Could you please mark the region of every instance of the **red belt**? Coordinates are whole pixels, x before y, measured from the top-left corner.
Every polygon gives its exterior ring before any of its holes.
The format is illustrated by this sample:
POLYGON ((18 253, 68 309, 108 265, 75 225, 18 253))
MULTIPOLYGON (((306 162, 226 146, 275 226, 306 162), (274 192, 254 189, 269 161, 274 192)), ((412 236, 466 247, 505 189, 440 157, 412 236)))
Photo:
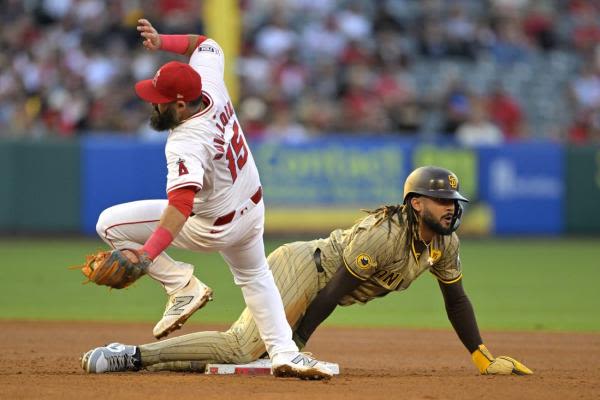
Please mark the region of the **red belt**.
MULTIPOLYGON (((231 222, 235 216, 236 212, 236 210, 217 218, 214 223, 213 226, 219 226, 227 224, 231 222)), ((261 201, 262 197, 262 187, 259 187, 257 191, 250 197, 250 199, 254 204, 258 204, 261 201)))

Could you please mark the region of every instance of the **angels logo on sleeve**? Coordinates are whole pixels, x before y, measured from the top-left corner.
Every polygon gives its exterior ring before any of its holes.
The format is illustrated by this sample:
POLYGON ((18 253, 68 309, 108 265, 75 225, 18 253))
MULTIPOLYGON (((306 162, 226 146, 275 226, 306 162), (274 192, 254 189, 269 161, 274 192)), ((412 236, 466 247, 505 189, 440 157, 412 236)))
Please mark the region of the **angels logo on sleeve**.
POLYGON ((178 166, 178 170, 179 176, 189 174, 189 172, 185 164, 185 160, 181 158, 179 158, 177 162, 178 166))

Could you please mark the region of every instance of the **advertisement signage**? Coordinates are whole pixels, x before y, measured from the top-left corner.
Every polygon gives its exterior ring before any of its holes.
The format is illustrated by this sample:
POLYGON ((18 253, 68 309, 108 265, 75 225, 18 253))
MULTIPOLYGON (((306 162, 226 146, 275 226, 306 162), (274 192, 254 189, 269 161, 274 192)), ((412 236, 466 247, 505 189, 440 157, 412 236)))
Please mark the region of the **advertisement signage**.
POLYGON ((562 232, 564 225, 563 211, 565 186, 564 161, 564 153, 561 145, 550 143, 538 143, 534 145, 524 143, 520 144, 508 144, 504 146, 479 150, 480 160, 480 198, 484 201, 488 202, 494 214, 494 232, 498 234, 558 234, 562 232))

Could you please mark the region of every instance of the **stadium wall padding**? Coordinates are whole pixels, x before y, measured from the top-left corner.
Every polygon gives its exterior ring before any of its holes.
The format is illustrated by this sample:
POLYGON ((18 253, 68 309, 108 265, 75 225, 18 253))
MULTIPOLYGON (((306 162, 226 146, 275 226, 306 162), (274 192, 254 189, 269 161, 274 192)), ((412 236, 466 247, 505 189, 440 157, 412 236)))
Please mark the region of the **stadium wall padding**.
POLYGON ((5 140, 0 143, 0 231, 11 231, 15 230, 16 218, 17 218, 16 201, 18 175, 16 171, 18 167, 16 153, 17 142, 5 140))
POLYGON ((67 140, 24 140, 20 141, 0 141, 0 166, 2 170, 0 174, 2 181, 0 192, 0 230, 4 232, 25 232, 48 233, 55 232, 76 233, 81 231, 81 203, 80 148, 77 141, 67 140))
POLYGON ((566 231, 570 233, 582 233, 587 234, 600 232, 600 215, 599 211, 600 201, 600 147, 584 146, 579 147, 572 147, 567 150, 566 187, 566 202, 565 206, 566 218, 566 231))
MULTIPOLYGON (((358 210, 402 201, 403 181, 412 168, 426 164, 437 164, 455 171, 461 180, 461 190, 471 201, 466 207, 463 229, 469 233, 506 235, 521 234, 527 235, 573 233, 600 234, 600 214, 594 211, 600 201, 600 147, 569 147, 549 142, 513 143, 498 147, 468 149, 447 145, 423 144, 398 138, 330 136, 299 143, 262 142, 251 144, 265 190, 267 210, 266 232, 294 232, 327 231, 349 218, 348 226, 361 214, 358 210)), ((25 232, 81 232, 94 235, 97 218, 103 210, 113 205, 137 200, 165 198, 166 171, 163 140, 149 141, 126 136, 109 135, 105 136, 85 136, 79 140, 1 140, 0 146, 0 233, 25 232)))

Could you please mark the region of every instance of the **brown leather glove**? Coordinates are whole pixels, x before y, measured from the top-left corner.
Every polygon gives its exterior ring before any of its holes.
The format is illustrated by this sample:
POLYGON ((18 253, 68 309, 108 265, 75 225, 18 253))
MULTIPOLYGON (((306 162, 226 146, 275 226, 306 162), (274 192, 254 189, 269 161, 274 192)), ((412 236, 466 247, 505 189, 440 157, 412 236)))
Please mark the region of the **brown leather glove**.
POLYGON ((85 283, 90 281, 99 285, 103 285, 118 289, 124 288, 129 286, 146 273, 147 269, 151 262, 147 255, 132 249, 122 249, 124 250, 103 251, 87 256, 84 264, 72 268, 79 268, 88 279, 85 283), (133 253, 135 257, 129 257, 123 252, 128 251, 133 253))

